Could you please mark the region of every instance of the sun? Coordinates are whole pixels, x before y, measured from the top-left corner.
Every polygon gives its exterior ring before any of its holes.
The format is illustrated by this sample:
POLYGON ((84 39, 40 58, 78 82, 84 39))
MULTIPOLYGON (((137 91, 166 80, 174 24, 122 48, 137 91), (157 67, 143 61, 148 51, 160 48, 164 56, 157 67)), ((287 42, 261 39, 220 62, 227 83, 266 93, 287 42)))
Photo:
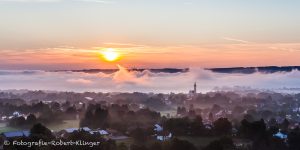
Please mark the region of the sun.
POLYGON ((107 61, 111 61, 109 62, 115 61, 119 59, 120 55, 115 49, 111 48, 106 48, 108 49, 104 49, 102 53, 103 58, 107 61))

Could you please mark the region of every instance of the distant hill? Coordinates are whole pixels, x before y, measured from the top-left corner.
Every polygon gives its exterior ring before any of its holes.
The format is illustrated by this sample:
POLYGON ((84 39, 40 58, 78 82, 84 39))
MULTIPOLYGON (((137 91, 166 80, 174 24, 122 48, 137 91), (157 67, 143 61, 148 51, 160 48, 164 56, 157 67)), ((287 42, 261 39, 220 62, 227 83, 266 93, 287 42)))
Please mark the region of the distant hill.
MULTIPOLYGON (((149 70, 150 72, 157 73, 181 73, 188 72, 189 70, 189 68, 182 68, 184 69, 176 68, 164 68, 160 69, 128 69, 128 71, 132 71, 143 72, 141 71, 149 70)), ((80 70, 56 70, 52 72, 58 72, 67 71, 76 72, 93 73, 101 73, 99 72, 106 73, 113 73, 118 71, 118 69, 84 69, 80 70)))
POLYGON ((250 74, 258 72, 263 73, 268 73, 285 72, 290 72, 294 70, 300 70, 300 66, 281 66, 283 67, 275 66, 266 66, 264 67, 241 67, 223 68, 208 68, 205 70, 210 70, 216 73, 237 73, 246 74, 250 74))
MULTIPOLYGON (((216 73, 230 73, 251 74, 259 72, 260 73, 267 73, 265 74, 280 72, 290 72, 294 70, 296 70, 300 71, 300 66, 264 66, 262 67, 239 67, 219 68, 207 68, 204 70, 209 70, 216 73)), ((139 69, 136 68, 132 69, 128 69, 128 71, 134 71, 141 72, 147 70, 153 73, 183 73, 188 72, 191 70, 188 68, 171 68, 151 69, 139 69)), ((99 72, 110 74, 118 71, 118 69, 82 69, 80 70, 60 70, 50 71, 53 72, 59 72, 66 71, 75 72, 94 73, 101 73, 99 72)))

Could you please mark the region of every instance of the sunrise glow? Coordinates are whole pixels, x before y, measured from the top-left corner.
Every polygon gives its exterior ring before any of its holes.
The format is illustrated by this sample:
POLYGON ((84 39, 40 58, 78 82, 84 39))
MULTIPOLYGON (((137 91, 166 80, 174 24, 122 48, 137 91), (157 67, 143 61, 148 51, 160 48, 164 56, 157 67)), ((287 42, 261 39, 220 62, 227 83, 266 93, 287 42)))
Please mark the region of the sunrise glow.
POLYGON ((112 48, 108 48, 104 50, 103 49, 102 55, 105 60, 108 61, 112 62, 118 60, 120 56, 121 55, 117 52, 116 51, 116 50, 112 48))

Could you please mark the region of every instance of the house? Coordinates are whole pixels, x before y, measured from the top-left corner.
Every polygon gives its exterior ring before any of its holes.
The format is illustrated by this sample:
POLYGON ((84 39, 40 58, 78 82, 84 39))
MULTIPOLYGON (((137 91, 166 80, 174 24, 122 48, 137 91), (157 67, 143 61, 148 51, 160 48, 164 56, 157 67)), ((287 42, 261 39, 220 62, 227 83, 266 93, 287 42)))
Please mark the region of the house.
POLYGON ((244 139, 234 139, 233 142, 235 146, 239 149, 247 149, 247 150, 252 148, 253 144, 254 143, 250 140, 244 139))
POLYGON ((154 128, 155 126, 154 131, 159 132, 163 131, 163 127, 159 126, 161 125, 156 124, 155 123, 154 128))
POLYGON ((82 131, 90 132, 92 130, 90 128, 86 127, 81 127, 83 128, 79 128, 79 130, 84 130, 82 131))
POLYGON ((164 141, 168 140, 172 138, 172 133, 165 131, 164 131, 163 127, 159 126, 161 125, 155 124, 154 127, 154 131, 157 133, 154 135, 156 138, 156 140, 160 141, 164 141))
POLYGON ((279 131, 279 132, 273 135, 273 137, 276 137, 280 139, 286 140, 288 136, 287 135, 282 133, 279 131))
POLYGON ((72 132, 78 131, 78 128, 69 128, 62 130, 57 133, 58 136, 63 137, 65 138, 69 136, 69 134, 74 133, 72 132))
POLYGON ((16 110, 13 114, 14 117, 20 117, 22 115, 17 111, 16 110))
POLYGON ((235 128, 232 128, 232 136, 236 136, 238 132, 239 131, 235 128))
POLYGON ((172 138, 172 133, 166 132, 162 132, 156 135, 156 139, 159 141, 164 141, 168 140, 172 138))
POLYGON ((70 134, 76 131, 84 131, 89 133, 90 134, 98 134, 102 136, 110 135, 108 134, 110 133, 105 130, 93 130, 87 127, 83 127, 81 128, 69 128, 62 130, 59 132, 58 131, 58 135, 60 135, 60 137, 68 137, 69 135, 70 134))
POLYGON ((78 131, 78 128, 69 128, 62 130, 65 131, 67 133, 73 133, 74 131, 78 131))
POLYGON ((205 126, 204 127, 209 130, 211 130, 213 127, 214 126, 208 123, 207 123, 203 125, 205 126))
POLYGON ((100 134, 102 136, 106 136, 110 134, 105 130, 92 130, 94 131, 89 131, 90 134, 100 134))
POLYGON ((6 121, 8 117, 6 116, 2 116, 1 119, 2 121, 6 121))
POLYGON ((98 132, 102 135, 108 135, 109 133, 105 130, 99 130, 98 132))

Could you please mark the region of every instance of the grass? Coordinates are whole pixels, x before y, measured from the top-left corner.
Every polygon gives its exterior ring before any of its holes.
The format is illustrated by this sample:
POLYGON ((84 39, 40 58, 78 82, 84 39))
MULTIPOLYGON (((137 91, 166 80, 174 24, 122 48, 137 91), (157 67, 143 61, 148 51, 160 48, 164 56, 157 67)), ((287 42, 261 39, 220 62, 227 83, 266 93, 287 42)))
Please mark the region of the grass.
POLYGON ((0 123, 0 134, 4 132, 8 132, 20 130, 17 128, 8 127, 7 128, 6 123, 0 123))
MULTIPOLYGON (((53 124, 47 125, 45 126, 51 130, 58 131, 68 128, 78 128, 79 126, 79 120, 64 120, 66 121, 62 121, 64 122, 59 124, 53 124)), ((24 129, 10 127, 6 126, 6 123, 0 123, 0 133, 7 132, 22 130, 24 129)))
POLYGON ((120 140, 116 140, 116 142, 118 145, 122 143, 124 143, 127 147, 131 147, 129 146, 133 143, 133 139, 131 138, 127 138, 129 139, 120 140))
POLYGON ((79 120, 66 120, 64 121, 62 122, 64 123, 56 124, 50 124, 46 126, 51 130, 58 131, 68 128, 78 128, 79 126, 79 120))
POLYGON ((177 110, 170 110, 166 111, 160 111, 160 114, 163 116, 167 116, 168 114, 172 117, 176 116, 177 112, 177 110))
POLYGON ((4 132, 8 132, 21 130, 17 128, 7 127, 1 127, 0 130, 0 134, 4 132))

